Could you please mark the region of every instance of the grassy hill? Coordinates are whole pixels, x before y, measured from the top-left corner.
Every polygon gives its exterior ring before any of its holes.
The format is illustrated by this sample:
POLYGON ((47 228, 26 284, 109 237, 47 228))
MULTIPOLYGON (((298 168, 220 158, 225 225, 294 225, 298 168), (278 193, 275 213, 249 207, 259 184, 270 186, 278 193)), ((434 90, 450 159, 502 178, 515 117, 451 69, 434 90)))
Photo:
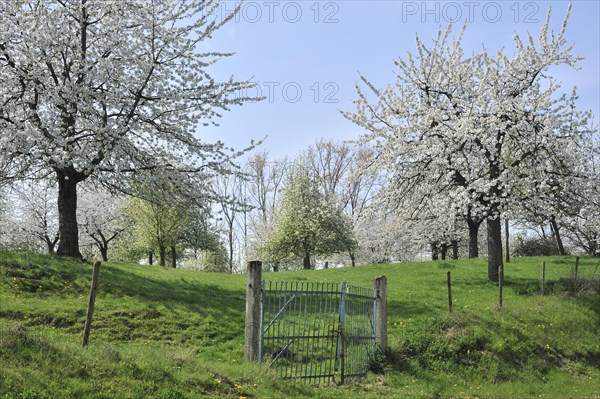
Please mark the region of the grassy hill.
MULTIPOLYGON (((81 348, 81 336, 87 304, 92 264, 67 261, 31 253, 0 252, 0 399, 75 398, 362 398, 600 398, 600 295, 598 289, 588 290, 569 279, 575 258, 517 258, 505 268, 504 308, 497 307, 498 289, 487 281, 487 270, 484 260, 446 261, 369 266, 332 270, 264 273, 266 280, 346 281, 354 285, 372 286, 374 276, 384 274, 388 277, 389 337, 391 353, 374 364, 375 373, 343 386, 312 386, 304 383, 278 380, 268 368, 243 361, 243 331, 245 299, 245 276, 216 274, 117 263, 103 263, 90 346, 81 348), (447 313, 446 273, 452 271, 454 312, 447 313), (542 261, 546 261, 548 282, 544 298, 538 295, 542 261)), ((581 261, 580 273, 598 279, 598 259, 588 258, 581 261)))

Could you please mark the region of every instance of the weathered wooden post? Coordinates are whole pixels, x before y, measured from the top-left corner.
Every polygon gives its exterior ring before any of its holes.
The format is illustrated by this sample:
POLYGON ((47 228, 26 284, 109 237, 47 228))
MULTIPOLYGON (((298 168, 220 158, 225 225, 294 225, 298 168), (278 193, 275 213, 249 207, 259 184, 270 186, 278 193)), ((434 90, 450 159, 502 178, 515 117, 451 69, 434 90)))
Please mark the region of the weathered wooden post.
POLYGON ((387 336, 387 277, 383 275, 375 278, 374 282, 376 293, 376 307, 377 311, 376 316, 376 343, 378 350, 382 353, 386 352, 388 343, 387 336))
POLYGON ((92 322, 94 309, 95 305, 95 300, 98 288, 98 282, 99 274, 101 263, 100 261, 96 261, 93 266, 92 280, 86 318, 83 334, 83 345, 84 347, 88 345, 92 322))
POLYGON ((248 263, 247 272, 246 314, 245 325, 245 343, 244 348, 245 358, 250 361, 260 361, 260 342, 262 287, 262 262, 258 261, 252 261, 248 263))
POLYGON ((449 271, 447 271, 447 285, 448 303, 448 307, 450 314, 452 311, 452 302, 451 283, 451 272, 449 271))
POLYGON ((503 306, 503 281, 504 279, 503 268, 501 265, 499 268, 499 307, 502 308, 503 306))
POLYGON ((542 267, 542 271, 541 290, 541 295, 544 296, 545 292, 545 278, 546 268, 546 264, 547 263, 543 262, 542 267))

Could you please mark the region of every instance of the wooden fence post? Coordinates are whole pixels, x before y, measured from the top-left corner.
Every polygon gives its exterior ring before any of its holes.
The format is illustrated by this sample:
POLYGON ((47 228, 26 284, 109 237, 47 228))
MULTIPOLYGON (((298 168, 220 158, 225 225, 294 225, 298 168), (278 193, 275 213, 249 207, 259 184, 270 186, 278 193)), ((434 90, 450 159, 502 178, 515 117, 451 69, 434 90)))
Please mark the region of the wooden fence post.
POLYGON ((578 271, 580 258, 578 255, 576 258, 575 266, 574 279, 577 280, 578 276, 578 271))
POLYGON ((504 279, 503 268, 501 265, 499 268, 499 307, 502 308, 503 306, 503 283, 504 279))
POLYGON ((447 285, 448 303, 448 307, 450 314, 452 311, 452 302, 451 283, 451 272, 449 271, 447 271, 447 285))
POLYGON ((541 295, 544 296, 545 292, 545 280, 546 264, 547 263, 543 262, 542 267, 542 272, 541 289, 541 295))
POLYGON ((377 293, 376 302, 376 307, 377 311, 376 316, 376 343, 378 350, 382 353, 386 353, 388 344, 387 335, 387 279, 385 275, 375 277, 374 285, 377 293))
POLYGON ((247 272, 246 312, 245 327, 245 341, 244 348, 245 358, 250 361, 260 361, 260 338, 261 319, 262 287, 262 262, 258 261, 252 261, 248 263, 247 272))
POLYGON ((86 318, 83 335, 83 345, 84 347, 88 345, 92 322, 94 309, 95 305, 95 300, 98 288, 98 282, 99 274, 101 263, 100 261, 96 261, 93 266, 92 280, 86 318))
POLYGON ((508 263, 510 262, 510 249, 509 230, 509 219, 505 217, 505 245, 506 249, 505 256, 505 262, 508 263))

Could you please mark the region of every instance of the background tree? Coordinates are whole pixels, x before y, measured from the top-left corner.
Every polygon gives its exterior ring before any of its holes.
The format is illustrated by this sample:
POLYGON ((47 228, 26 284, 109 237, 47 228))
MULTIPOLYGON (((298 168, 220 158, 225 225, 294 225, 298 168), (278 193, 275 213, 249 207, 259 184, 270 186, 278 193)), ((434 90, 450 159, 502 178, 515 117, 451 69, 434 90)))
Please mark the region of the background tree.
MULTIPOLYGON (((14 184, 12 188, 15 194, 14 199, 14 214, 11 222, 26 236, 21 239, 26 243, 32 237, 42 244, 47 253, 54 254, 56 245, 59 241, 58 221, 55 196, 56 186, 51 182, 45 179, 41 178, 35 181, 27 181, 14 184)), ((13 234, 20 235, 13 227, 13 234)))
POLYGON ((558 220, 567 237, 573 245, 583 250, 589 255, 600 255, 600 136, 597 126, 594 131, 594 139, 587 149, 586 155, 579 158, 581 167, 580 172, 585 175, 588 179, 571 179, 566 190, 572 200, 568 205, 568 209, 562 209, 561 216, 558 220))
MULTIPOLYGON (((380 182, 380 174, 374 169, 369 167, 372 162, 373 151, 366 146, 330 141, 321 139, 307 149, 304 154, 305 162, 311 174, 315 176, 321 191, 347 215, 355 235, 358 236, 358 227, 366 209, 370 204, 373 196, 379 188, 380 182)), ((356 265, 356 255, 355 251, 359 246, 352 246, 349 254, 352 266, 356 265)), ((363 229, 367 226, 362 224, 363 229)))
POLYGON ((125 202, 123 198, 115 196, 105 191, 89 189, 83 191, 79 205, 78 216, 82 229, 82 233, 87 236, 87 240, 82 240, 97 248, 100 253, 103 260, 108 262, 108 255, 109 245, 115 240, 126 230, 126 226, 131 223, 125 212, 125 202))
POLYGON ((184 265, 184 267, 188 267, 193 269, 210 272, 230 273, 229 264, 229 260, 227 254, 227 250, 221 241, 217 239, 210 248, 207 248, 197 252, 194 256, 193 261, 188 260, 184 265))
POLYGON ((166 266, 166 256, 167 250, 171 249, 172 261, 171 266, 176 268, 176 262, 177 258, 176 253, 177 246, 183 238, 183 234, 189 215, 186 208, 182 206, 168 206, 164 201, 158 202, 152 202, 140 199, 132 198, 127 206, 127 212, 133 220, 135 224, 134 228, 135 234, 138 244, 142 247, 158 250, 159 260, 159 266, 166 266))
MULTIPOLYGON (((546 73, 549 67, 555 65, 573 66, 577 60, 565 38, 566 20, 558 33, 548 34, 549 16, 540 33, 538 46, 530 34, 525 43, 518 35, 514 35, 515 53, 511 59, 501 51, 492 56, 485 51, 466 57, 461 45, 463 32, 454 40, 449 39, 451 28, 439 32, 432 45, 427 47, 417 36, 417 53, 395 62, 398 68, 397 83, 379 91, 366 78, 362 78, 368 89, 377 99, 373 103, 359 87, 356 113, 343 113, 351 121, 369 130, 364 140, 374 142, 378 157, 378 166, 389 170, 393 179, 388 188, 389 199, 423 186, 432 194, 445 193, 452 202, 452 211, 460 214, 468 222, 486 220, 488 241, 488 276, 491 281, 498 281, 498 269, 503 263, 500 213, 521 200, 521 186, 540 188, 549 175, 547 164, 554 164, 551 170, 559 170, 564 154, 575 149, 574 144, 585 136, 586 116, 574 111, 575 96, 560 96, 557 92, 559 85, 546 73)), ((443 214, 448 209, 434 209, 434 213, 443 214)), ((537 194, 531 191, 527 195, 532 197, 537 194)))
MULTIPOLYGON (((245 198, 249 207, 247 225, 250 235, 244 244, 247 249, 245 256, 250 257, 260 257, 256 250, 266 242, 273 227, 274 219, 280 198, 280 191, 284 184, 289 162, 286 158, 275 160, 270 159, 268 152, 263 151, 251 155, 245 165, 247 177, 244 183, 245 198)), ((280 263, 276 260, 272 263, 273 271, 278 271, 280 263)))
POLYGON ((228 54, 200 52, 199 46, 234 16, 235 12, 218 21, 210 17, 219 11, 220 1, 174 0, 154 1, 139 0, 117 1, 94 0, 64 1, 60 0, 3 2, 0 18, 0 153, 4 162, 8 158, 21 169, 45 170, 53 172, 58 188, 58 203, 60 242, 57 251, 59 255, 80 257, 77 216, 77 186, 88 179, 125 191, 131 190, 127 179, 142 172, 159 171, 170 174, 179 191, 185 193, 190 179, 205 180, 208 172, 223 173, 222 164, 229 160, 221 143, 210 145, 194 136, 198 122, 209 123, 232 105, 242 104, 249 99, 238 95, 251 85, 246 82, 217 82, 208 74, 207 67, 228 54))
POLYGON ((214 183, 216 192, 219 196, 218 203, 220 207, 220 214, 223 227, 226 237, 226 243, 228 251, 229 272, 233 274, 234 266, 234 255, 236 242, 240 241, 240 238, 236 237, 237 227, 241 224, 241 240, 245 242, 247 235, 247 226, 245 220, 240 221, 240 219, 244 219, 248 210, 246 205, 247 201, 245 193, 245 183, 242 177, 238 175, 230 174, 217 177, 214 183))
POLYGON ((357 245, 349 221, 338 207, 320 191, 315 178, 311 176, 303 165, 297 165, 290 174, 282 195, 282 202, 280 212, 276 219, 274 229, 266 244, 262 248, 265 255, 270 259, 276 260, 294 258, 303 258, 303 269, 312 269, 312 257, 316 255, 327 255, 339 252, 349 252, 357 245))
POLYGON ((223 246, 220 237, 219 231, 214 221, 211 221, 211 216, 207 208, 197 206, 193 206, 188 211, 188 217, 182 233, 182 244, 188 249, 192 250, 195 256, 198 256, 200 251, 211 251, 215 252, 220 251, 223 246))
POLYGON ((320 139, 313 145, 309 146, 305 156, 307 166, 312 174, 318 179, 319 185, 324 194, 335 200, 340 200, 342 209, 348 200, 346 195, 342 198, 340 194, 349 176, 349 171, 352 164, 353 150, 348 143, 341 143, 320 139))
POLYGON ((388 263, 394 261, 414 260, 421 251, 421 243, 414 240, 413 230, 416 226, 411 220, 396 212, 391 212, 385 207, 377 203, 365 209, 364 214, 354 225, 354 229, 358 245, 355 252, 358 260, 362 263, 388 263))

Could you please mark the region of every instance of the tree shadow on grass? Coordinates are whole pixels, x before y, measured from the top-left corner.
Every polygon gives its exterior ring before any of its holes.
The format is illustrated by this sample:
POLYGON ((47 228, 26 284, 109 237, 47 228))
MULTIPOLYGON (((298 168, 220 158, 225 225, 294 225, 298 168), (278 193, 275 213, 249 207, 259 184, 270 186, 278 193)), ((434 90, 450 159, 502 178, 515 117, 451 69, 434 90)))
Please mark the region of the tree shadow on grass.
POLYGON ((398 300, 388 300, 387 305, 388 317, 407 319, 408 318, 414 318, 425 315, 429 314, 433 314, 439 310, 432 306, 414 301, 398 300))
MULTIPOLYGON (((194 341, 205 343, 242 339, 244 332, 245 288, 241 281, 228 280, 221 286, 214 277, 203 279, 203 273, 169 275, 166 269, 156 274, 147 269, 140 269, 136 266, 108 264, 101 267, 93 326, 95 333, 104 340, 127 340, 138 339, 163 340, 175 342, 194 341)), ((69 333, 79 334, 84 324, 86 307, 81 299, 73 303, 74 297, 85 298, 89 292, 92 268, 89 262, 72 262, 52 257, 33 256, 20 259, 17 255, 8 252, 0 262, 0 282, 5 285, 7 280, 11 291, 27 293, 27 298, 45 300, 49 304, 42 309, 36 306, 34 302, 22 312, 16 312, 10 309, 2 309, 0 317, 20 321, 27 326, 35 326, 60 328, 69 333)))
POLYGON ((108 266, 101 271, 98 303, 102 301, 102 296, 118 298, 134 297, 144 304, 143 308, 131 310, 131 306, 108 309, 115 302, 111 301, 104 305, 97 305, 103 312, 98 319, 95 327, 107 329, 107 334, 118 339, 128 340, 138 338, 143 339, 175 341, 182 342, 192 340, 206 344, 220 340, 242 339, 244 332, 245 300, 244 289, 226 289, 218 285, 180 279, 161 279, 139 275, 132 271, 108 266))
POLYGON ((243 286, 238 290, 229 290, 214 284, 206 284, 199 282, 190 282, 183 279, 158 279, 151 277, 139 275, 121 268, 106 267, 101 271, 100 280, 100 292, 118 297, 123 296, 137 297, 146 301, 158 302, 163 305, 178 304, 186 306, 190 310, 196 310, 202 306, 208 306, 225 310, 233 308, 237 310, 242 309, 245 301, 245 294, 243 286))

